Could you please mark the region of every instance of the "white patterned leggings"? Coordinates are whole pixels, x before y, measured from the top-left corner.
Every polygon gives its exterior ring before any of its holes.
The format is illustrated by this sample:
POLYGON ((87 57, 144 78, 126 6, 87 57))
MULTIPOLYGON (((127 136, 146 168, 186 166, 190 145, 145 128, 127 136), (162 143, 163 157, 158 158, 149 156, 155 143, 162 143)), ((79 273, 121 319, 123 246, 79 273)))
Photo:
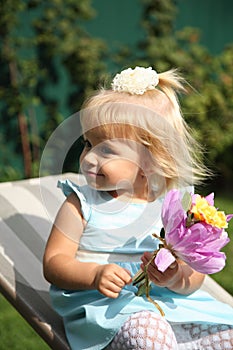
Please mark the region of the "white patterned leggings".
POLYGON ((233 350, 233 327, 228 325, 219 325, 195 323, 181 324, 170 325, 164 318, 157 314, 149 311, 142 311, 133 314, 128 318, 106 349, 107 350, 127 350, 131 349, 138 350, 233 350))

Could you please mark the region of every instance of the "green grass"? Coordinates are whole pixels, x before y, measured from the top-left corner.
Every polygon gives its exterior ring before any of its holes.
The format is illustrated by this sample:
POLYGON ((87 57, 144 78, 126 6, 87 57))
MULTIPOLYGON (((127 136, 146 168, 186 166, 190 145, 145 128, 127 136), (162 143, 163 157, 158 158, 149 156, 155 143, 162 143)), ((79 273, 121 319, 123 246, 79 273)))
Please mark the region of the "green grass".
MULTIPOLYGON (((49 348, 46 344, 27 323, 7 301, 0 294, 0 350, 12 349, 15 350, 48 350, 49 348)), ((222 271, 211 276, 230 293, 233 295, 232 273, 233 259, 233 220, 230 222, 228 231, 231 241, 223 250, 227 254, 226 266, 222 271)), ((215 205, 227 213, 233 213, 233 198, 229 198, 226 196, 216 195, 215 205)))
POLYGON ((0 350, 5 350, 9 349, 16 350, 47 350, 51 348, 46 344, 20 315, 6 300, 0 293, 0 350))
MULTIPOLYGON (((214 279, 233 296, 232 270, 233 262, 233 219, 229 222, 229 226, 227 230, 229 236, 231 240, 222 250, 223 251, 224 251, 227 257, 226 261, 226 265, 224 269, 218 273, 212 275, 213 279, 214 279)), ((227 196, 221 197, 223 196, 216 196, 215 204, 219 209, 224 210, 226 214, 228 214, 233 213, 233 198, 231 198, 227 196)))

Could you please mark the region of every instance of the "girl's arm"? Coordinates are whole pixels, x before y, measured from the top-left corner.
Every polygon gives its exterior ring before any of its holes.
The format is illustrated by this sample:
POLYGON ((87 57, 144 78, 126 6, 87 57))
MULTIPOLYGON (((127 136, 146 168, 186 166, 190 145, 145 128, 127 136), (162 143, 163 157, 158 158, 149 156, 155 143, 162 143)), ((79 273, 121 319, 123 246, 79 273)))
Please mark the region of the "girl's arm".
POLYGON ((116 298, 124 285, 131 282, 131 278, 128 272, 124 269, 115 264, 102 265, 95 263, 81 262, 76 259, 76 255, 78 244, 84 229, 85 223, 81 213, 80 203, 75 194, 71 194, 64 203, 58 213, 45 249, 43 263, 44 275, 47 280, 58 287, 71 290, 84 289, 97 289, 106 296, 116 298))
MULTIPOLYGON (((188 265, 184 262, 178 259, 175 263, 171 264, 169 268, 163 273, 158 270, 154 263, 151 263, 148 269, 149 276, 152 282, 153 282, 157 285, 162 287, 166 287, 171 290, 177 293, 186 295, 191 293, 195 291, 200 288, 203 282, 205 275, 194 270, 188 265)), ((144 269, 145 265, 148 263, 151 257, 151 253, 145 252, 142 258, 142 263, 141 268, 144 269)))

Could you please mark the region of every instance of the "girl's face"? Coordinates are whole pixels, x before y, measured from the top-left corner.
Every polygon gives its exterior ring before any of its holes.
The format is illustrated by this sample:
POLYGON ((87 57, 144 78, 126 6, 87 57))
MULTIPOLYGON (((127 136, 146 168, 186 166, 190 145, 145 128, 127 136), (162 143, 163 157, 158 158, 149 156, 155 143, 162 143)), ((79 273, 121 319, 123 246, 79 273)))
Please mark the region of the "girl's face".
POLYGON ((107 140, 102 138, 99 134, 94 135, 94 132, 87 132, 84 136, 84 142, 85 146, 80 158, 80 162, 81 170, 90 186, 98 190, 109 191, 109 192, 119 190, 128 191, 133 192, 134 196, 137 196, 137 191, 140 191, 141 181, 144 175, 143 170, 141 167, 140 145, 136 142, 132 140, 127 140, 119 138, 107 140))

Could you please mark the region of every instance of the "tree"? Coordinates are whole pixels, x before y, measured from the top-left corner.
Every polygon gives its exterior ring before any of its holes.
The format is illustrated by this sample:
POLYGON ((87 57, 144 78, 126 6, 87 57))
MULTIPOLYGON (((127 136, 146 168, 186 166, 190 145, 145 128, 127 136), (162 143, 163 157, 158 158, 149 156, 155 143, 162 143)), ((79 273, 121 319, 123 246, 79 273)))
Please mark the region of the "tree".
POLYGON ((0 106, 1 122, 4 128, 0 138, 3 147, 7 143, 6 151, 1 160, 3 166, 0 175, 2 180, 7 179, 9 175, 16 177, 27 177, 38 176, 38 170, 41 153, 46 142, 52 132, 62 120, 78 110, 87 93, 94 89, 95 85, 105 68, 102 59, 106 50, 102 40, 91 38, 82 28, 82 22, 95 16, 89 0, 69 0, 65 2, 61 0, 50 0, 43 2, 36 0, 28 0, 23 2, 14 0, 8 0, 7 2, 1 1, 0 18, 0 28, 2 40, 1 47, 1 64, 0 71, 1 77, 0 94, 1 102, 0 106), (24 163, 23 175, 19 175, 21 159, 24 163), (20 130, 20 139, 16 138, 20 130), (12 146, 9 153, 9 142, 12 146), (14 122, 18 118, 18 125, 14 122))
POLYGON ((68 90, 67 102, 71 113, 77 111, 83 100, 96 86, 98 78, 105 70, 105 66, 103 63, 103 58, 106 48, 102 40, 90 37, 85 31, 81 25, 82 21, 87 20, 93 17, 94 12, 90 5, 90 1, 82 0, 80 1, 70 0, 65 3, 61 0, 50 0, 40 5, 40 16, 34 22, 34 28, 36 32, 37 50, 40 63, 40 68, 43 73, 40 80, 41 94, 44 98, 48 98, 48 94, 42 90, 49 80, 55 89, 59 79, 59 75, 64 74, 62 78, 68 81, 68 90))
MULTIPOLYGON (((61 0, 51 0, 40 5, 40 15, 34 23, 34 28, 36 33, 37 49, 40 65, 41 75, 38 83, 40 87, 39 92, 40 97, 46 104, 47 123, 44 132, 45 139, 48 139, 52 131, 54 131, 60 122, 72 114, 78 111, 85 98, 95 89, 100 77, 105 71, 105 65, 103 62, 106 50, 103 40, 90 37, 85 31, 81 25, 82 21, 93 18, 94 12, 90 5, 90 1, 82 0, 83 1, 70 0, 65 3, 61 0), (46 88, 49 85, 55 93, 49 94, 46 88), (62 108, 61 103, 62 99, 66 110, 61 113, 62 108), (63 91, 57 89, 59 84, 63 85, 63 91)), ((64 162, 63 171, 78 170, 78 160, 81 149, 80 140, 77 140, 71 148, 64 162)), ((64 147, 61 141, 60 148, 64 147)))
POLYGON ((205 147, 207 151, 206 156, 208 164, 216 171, 222 174, 225 180, 230 181, 233 175, 233 159, 228 154, 232 154, 233 146, 233 102, 232 98, 233 92, 233 46, 229 46, 219 55, 215 56, 210 54, 208 50, 200 44, 200 31, 194 28, 184 28, 179 31, 175 31, 175 19, 177 8, 174 0, 161 1, 159 0, 142 0, 143 6, 142 23, 145 33, 145 39, 138 43, 138 48, 132 52, 127 48, 122 49, 117 58, 118 62, 129 62, 130 66, 137 65, 142 65, 146 66, 151 65, 159 72, 164 71, 171 68, 178 67, 183 75, 192 86, 187 85, 187 89, 190 94, 181 97, 183 111, 185 117, 189 124, 193 127, 195 135, 205 147), (136 57, 134 51, 139 52, 136 57))
POLYGON ((35 73, 37 69, 37 63, 35 59, 31 58, 26 58, 21 52, 26 46, 31 44, 30 39, 17 36, 17 32, 20 25, 19 16, 26 8, 26 4, 15 0, 10 0, 6 2, 1 1, 0 21, 1 45, 0 43, 1 53, 0 63, 1 71, 0 96, 1 102, 0 106, 1 116, 1 124, 5 130, 1 135, 3 146, 2 160, 5 164, 2 168, 2 174, 3 178, 10 172, 14 177, 18 176, 18 172, 11 169, 8 161, 13 156, 6 151, 6 144, 11 147, 12 152, 18 153, 22 153, 23 157, 24 171, 26 178, 32 175, 32 151, 30 141, 28 119, 26 114, 31 106, 35 101, 33 101, 36 83, 35 78, 35 73), (17 152, 20 147, 21 151, 17 152), (18 132, 20 137, 18 139, 18 132))

